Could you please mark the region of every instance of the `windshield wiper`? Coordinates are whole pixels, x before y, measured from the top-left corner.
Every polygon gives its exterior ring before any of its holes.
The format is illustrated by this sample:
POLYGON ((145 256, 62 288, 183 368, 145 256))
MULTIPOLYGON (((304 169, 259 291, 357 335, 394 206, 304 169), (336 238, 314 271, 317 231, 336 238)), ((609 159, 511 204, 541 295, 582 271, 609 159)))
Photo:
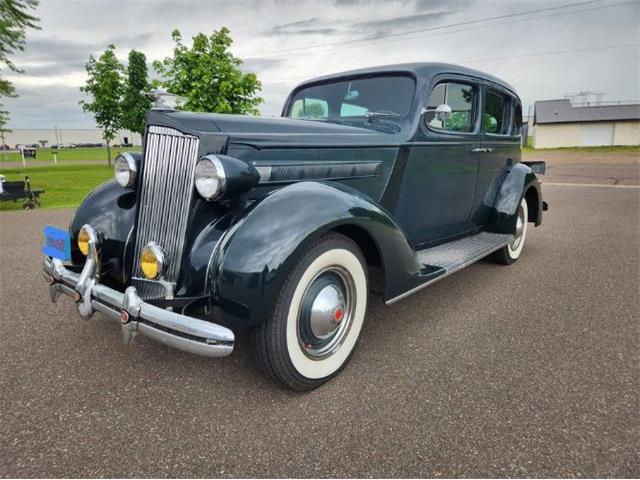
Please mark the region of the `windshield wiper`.
POLYGON ((369 111, 364 114, 365 118, 367 118, 369 122, 370 121, 375 118, 386 117, 392 116, 390 113, 382 112, 369 111))

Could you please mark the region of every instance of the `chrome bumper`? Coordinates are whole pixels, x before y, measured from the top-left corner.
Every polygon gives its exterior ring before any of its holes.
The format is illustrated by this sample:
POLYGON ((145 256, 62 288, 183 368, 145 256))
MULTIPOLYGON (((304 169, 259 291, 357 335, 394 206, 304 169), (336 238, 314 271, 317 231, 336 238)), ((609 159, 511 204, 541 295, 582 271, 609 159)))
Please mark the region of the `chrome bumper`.
POLYGON ((77 304, 81 317, 87 321, 96 310, 121 324, 123 343, 129 345, 137 333, 185 352, 210 357, 219 357, 228 355, 233 351, 234 335, 232 331, 222 326, 202 320, 176 313, 144 302, 137 294, 135 287, 128 287, 123 293, 98 283, 96 277, 96 251, 91 248, 84 267, 80 275, 65 268, 60 260, 45 257, 43 268, 49 287, 50 298, 54 303, 62 293, 71 296, 77 304))

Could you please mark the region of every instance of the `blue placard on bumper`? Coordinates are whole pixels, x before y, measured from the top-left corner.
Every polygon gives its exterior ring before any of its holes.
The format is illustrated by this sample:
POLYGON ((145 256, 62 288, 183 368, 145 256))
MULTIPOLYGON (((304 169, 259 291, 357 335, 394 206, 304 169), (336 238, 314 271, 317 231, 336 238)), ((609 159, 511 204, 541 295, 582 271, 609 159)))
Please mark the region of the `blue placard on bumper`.
POLYGON ((70 236, 68 231, 59 229, 49 226, 45 226, 44 230, 45 242, 42 251, 47 255, 61 260, 66 261, 71 259, 70 248, 70 236))

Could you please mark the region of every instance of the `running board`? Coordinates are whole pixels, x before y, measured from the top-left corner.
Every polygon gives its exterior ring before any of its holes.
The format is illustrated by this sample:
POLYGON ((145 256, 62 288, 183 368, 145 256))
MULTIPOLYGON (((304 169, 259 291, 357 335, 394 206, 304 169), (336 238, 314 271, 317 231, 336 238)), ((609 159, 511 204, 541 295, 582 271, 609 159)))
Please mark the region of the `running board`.
POLYGON ((481 233, 437 246, 416 252, 416 258, 423 266, 425 282, 402 294, 385 302, 390 304, 407 297, 413 293, 442 279, 470 265, 510 243, 515 237, 511 234, 500 234, 481 232, 481 233))

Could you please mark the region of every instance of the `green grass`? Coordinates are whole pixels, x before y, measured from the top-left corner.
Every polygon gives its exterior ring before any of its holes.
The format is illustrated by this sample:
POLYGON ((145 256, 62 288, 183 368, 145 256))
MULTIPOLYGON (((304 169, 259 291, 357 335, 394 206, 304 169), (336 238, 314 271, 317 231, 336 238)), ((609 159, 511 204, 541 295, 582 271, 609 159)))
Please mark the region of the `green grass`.
MULTIPOLYGON (((57 153, 57 158, 59 162, 72 161, 80 161, 103 160, 107 164, 107 151, 106 147, 81 147, 77 148, 65 148, 61 149, 41 148, 37 148, 36 159, 29 158, 25 159, 28 166, 31 161, 49 161, 53 163, 53 152, 57 153)), ((20 152, 15 151, 9 152, 0 152, 0 162, 13 162, 22 163, 22 158, 20 152)), ((141 151, 141 146, 123 147, 111 148, 111 155, 112 159, 123 151, 141 151)))
POLYGON ((550 148, 536 149, 530 146, 525 147, 522 151, 533 152, 539 151, 550 152, 583 152, 606 153, 640 153, 640 146, 606 146, 584 147, 570 147, 550 148))
MULTIPOLYGON (((7 181, 24 180, 25 175, 29 176, 33 189, 43 189, 46 191, 40 196, 41 202, 41 208, 56 208, 77 207, 84 197, 97 186, 107 180, 113 178, 113 169, 102 165, 77 165, 73 166, 59 166, 6 169, 0 170, 1 174, 5 176, 7 181)), ((22 202, 2 201, 0 205, 0 211, 15 210, 22 210, 22 202)))

